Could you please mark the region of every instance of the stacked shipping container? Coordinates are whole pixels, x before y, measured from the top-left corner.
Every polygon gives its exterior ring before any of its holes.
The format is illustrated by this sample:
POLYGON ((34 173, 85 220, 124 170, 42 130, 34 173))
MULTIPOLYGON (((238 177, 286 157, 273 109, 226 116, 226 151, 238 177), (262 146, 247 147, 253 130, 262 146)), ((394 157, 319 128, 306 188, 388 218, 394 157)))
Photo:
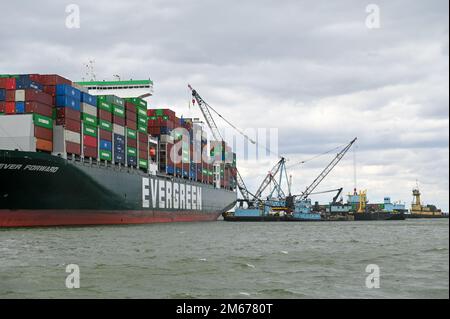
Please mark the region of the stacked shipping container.
POLYGON ((136 103, 129 99, 125 101, 125 106, 126 112, 125 110, 126 132, 126 146, 127 164, 133 167, 137 167, 138 162, 137 157, 137 108, 136 103))
POLYGON ((82 136, 83 154, 85 158, 89 158, 96 159, 98 156, 98 118, 97 101, 97 97, 91 95, 85 92, 81 92, 81 109, 82 125, 83 127, 82 132, 82 136))
POLYGON ((43 85, 35 81, 38 79, 35 75, 5 75, 0 77, 0 113, 5 114, 18 114, 33 113, 34 135, 36 139, 36 150, 50 152, 53 150, 53 130, 52 107, 53 103, 52 96, 43 91, 43 85))
MULTIPOLYGON (((168 174, 208 184, 213 184, 213 166, 208 156, 223 160, 230 150, 226 145, 214 146, 208 153, 206 133, 190 119, 177 118, 174 111, 167 109, 147 110, 147 104, 144 100, 137 98, 122 99, 113 95, 93 96, 87 93, 83 87, 78 87, 69 80, 57 75, 0 75, 0 114, 14 114, 33 113, 34 133, 36 140, 36 150, 71 155, 136 167, 146 170, 149 168, 149 161, 159 160, 159 170, 168 174), (183 128, 189 133, 189 137, 174 134, 175 128, 183 128), (159 145, 150 146, 149 134, 159 138, 159 145), (181 147, 176 154, 172 154, 176 141, 181 147)), ((235 158, 233 164, 222 164, 221 169, 222 187, 229 188, 234 186, 231 182, 236 174, 235 158)))

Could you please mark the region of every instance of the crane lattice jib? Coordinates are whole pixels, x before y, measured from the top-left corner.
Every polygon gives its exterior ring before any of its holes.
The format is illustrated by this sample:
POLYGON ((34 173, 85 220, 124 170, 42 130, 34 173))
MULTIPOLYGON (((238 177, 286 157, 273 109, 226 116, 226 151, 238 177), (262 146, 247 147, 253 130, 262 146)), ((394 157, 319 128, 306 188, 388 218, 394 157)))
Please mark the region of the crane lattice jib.
POLYGON ((219 141, 223 141, 222 135, 221 135, 219 130, 209 110, 209 106, 193 88, 189 85, 189 89, 191 89, 192 93, 192 95, 197 102, 202 113, 212 133, 215 140, 219 141))
POLYGON ((285 158, 281 158, 280 160, 272 169, 267 175, 260 186, 255 194, 255 198, 259 199, 264 191, 270 184, 271 183, 273 178, 277 175, 280 169, 285 162, 285 158))
POLYGON ((244 182, 242 177, 237 169, 236 170, 236 182, 242 196, 245 201, 249 202, 250 198, 250 194, 253 198, 254 196, 255 195, 251 195, 246 186, 244 182))
POLYGON ((340 161, 348 151, 355 142, 356 142, 357 138, 356 138, 350 142, 343 150, 336 155, 336 156, 320 174, 313 182, 310 186, 307 187, 298 200, 304 200, 308 198, 309 196, 314 190, 323 180, 333 169, 340 161))

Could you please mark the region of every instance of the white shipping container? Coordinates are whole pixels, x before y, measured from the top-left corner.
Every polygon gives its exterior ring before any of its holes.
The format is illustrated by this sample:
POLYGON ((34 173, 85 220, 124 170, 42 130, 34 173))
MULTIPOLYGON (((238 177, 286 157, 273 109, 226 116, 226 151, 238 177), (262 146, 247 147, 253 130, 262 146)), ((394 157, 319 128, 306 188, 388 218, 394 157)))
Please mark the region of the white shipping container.
POLYGON ((113 124, 113 131, 116 135, 117 134, 124 136, 125 134, 125 127, 117 125, 118 124, 113 124))
POLYGON ((82 92, 87 93, 89 93, 89 91, 86 87, 79 85, 75 83, 72 83, 72 87, 76 88, 77 89, 82 92))
POLYGON ((33 114, 24 114, 22 115, 4 115, 0 116, 0 149, 7 150, 36 151, 36 142, 34 134, 33 114))
POLYGON ((25 100, 25 90, 16 90, 15 93, 15 101, 18 102, 24 102, 25 100))
POLYGON ((65 131, 65 141, 80 144, 81 142, 81 137, 80 133, 70 131, 66 130, 65 131))
POLYGON ((160 142, 163 143, 174 144, 174 137, 170 135, 161 135, 160 138, 160 142))
POLYGON ((97 109, 96 107, 85 103, 81 103, 81 112, 84 113, 89 114, 89 115, 97 117, 97 109))
POLYGON ((81 137, 80 133, 72 132, 67 130, 62 126, 55 126, 53 129, 53 152, 54 156, 59 154, 64 155, 67 153, 66 150, 66 141, 75 143, 80 144, 81 142, 81 137))

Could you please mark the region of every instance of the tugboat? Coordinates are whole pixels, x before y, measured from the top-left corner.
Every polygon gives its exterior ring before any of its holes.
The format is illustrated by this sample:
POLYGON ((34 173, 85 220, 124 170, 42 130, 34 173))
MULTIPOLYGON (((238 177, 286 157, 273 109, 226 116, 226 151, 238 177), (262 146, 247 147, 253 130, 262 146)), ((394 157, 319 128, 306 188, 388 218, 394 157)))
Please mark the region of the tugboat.
POLYGON ((418 185, 412 190, 413 196, 413 201, 411 207, 410 213, 406 214, 406 218, 411 219, 425 218, 429 219, 434 218, 449 218, 449 214, 444 213, 434 205, 428 205, 424 206, 421 202, 421 194, 418 185))

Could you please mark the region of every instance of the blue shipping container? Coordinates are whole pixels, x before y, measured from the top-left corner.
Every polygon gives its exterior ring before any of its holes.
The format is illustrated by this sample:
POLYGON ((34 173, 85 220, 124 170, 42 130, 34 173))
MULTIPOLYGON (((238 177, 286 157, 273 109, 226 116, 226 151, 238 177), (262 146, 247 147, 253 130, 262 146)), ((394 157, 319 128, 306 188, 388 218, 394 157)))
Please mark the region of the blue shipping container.
POLYGON ((261 215, 261 211, 258 209, 248 209, 236 208, 234 215, 236 216, 249 217, 254 217, 259 216, 261 215))
POLYGON ((68 107, 73 109, 79 111, 81 106, 79 101, 69 96, 57 96, 56 99, 56 107, 68 107))
POLYGON ((77 89, 69 85, 63 84, 60 84, 56 85, 56 95, 59 96, 67 96, 71 97, 76 100, 81 101, 81 92, 77 89))
POLYGON ((127 158, 128 165, 132 166, 136 166, 137 164, 137 157, 133 157, 129 156, 127 158))
POLYGON ((96 107, 97 105, 97 97, 84 92, 81 92, 81 102, 84 103, 91 105, 96 107))
POLYGON ((105 150, 112 151, 112 143, 110 141, 104 140, 100 140, 100 149, 105 150))
POLYGON ((5 89, 1 89, 0 87, 0 101, 5 101, 6 97, 6 91, 5 89))
POLYGON ((43 90, 43 86, 39 83, 32 81, 28 78, 16 78, 16 89, 33 89, 41 91, 43 90))
POLYGON ((116 163, 120 163, 125 164, 125 155, 123 154, 119 154, 115 153, 114 156, 114 160, 116 163))
POLYGON ((160 133, 163 135, 170 135, 171 131, 168 127, 160 127, 160 133))
POLYGON ((25 113, 25 102, 16 102, 15 105, 15 112, 18 113, 25 113))
POLYGON ((125 152, 125 145, 123 144, 115 143, 114 146, 114 150, 117 152, 125 152))
POLYGON ((176 169, 172 166, 168 165, 166 168, 166 172, 169 174, 174 174, 175 170, 176 169))

